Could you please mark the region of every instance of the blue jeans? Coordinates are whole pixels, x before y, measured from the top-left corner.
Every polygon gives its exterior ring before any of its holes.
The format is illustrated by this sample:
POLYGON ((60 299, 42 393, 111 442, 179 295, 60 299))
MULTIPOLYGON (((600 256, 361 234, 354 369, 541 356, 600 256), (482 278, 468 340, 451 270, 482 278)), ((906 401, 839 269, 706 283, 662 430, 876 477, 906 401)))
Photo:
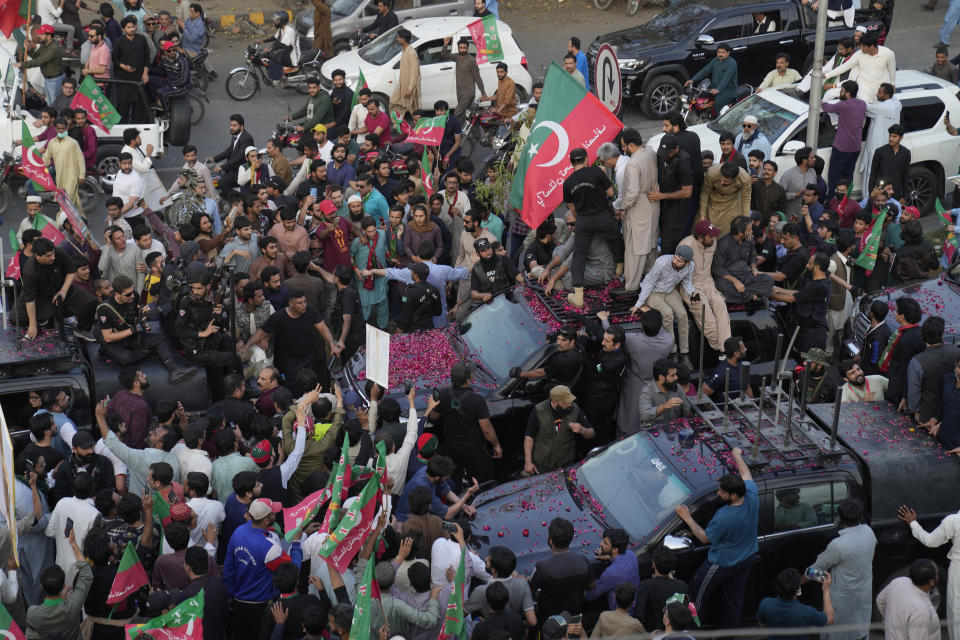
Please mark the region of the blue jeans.
POLYGON ((60 94, 62 85, 65 78, 64 73, 54 78, 44 78, 44 83, 45 99, 48 105, 52 105, 60 94))
POLYGON ((844 181, 849 182, 852 180, 857 160, 861 151, 849 152, 842 152, 833 147, 828 170, 828 190, 827 197, 832 196, 835 192, 836 187, 839 183, 844 181))
POLYGON ((951 36, 954 29, 960 22, 960 0, 950 0, 943 24, 939 32, 939 39, 940 43, 949 45, 951 36))

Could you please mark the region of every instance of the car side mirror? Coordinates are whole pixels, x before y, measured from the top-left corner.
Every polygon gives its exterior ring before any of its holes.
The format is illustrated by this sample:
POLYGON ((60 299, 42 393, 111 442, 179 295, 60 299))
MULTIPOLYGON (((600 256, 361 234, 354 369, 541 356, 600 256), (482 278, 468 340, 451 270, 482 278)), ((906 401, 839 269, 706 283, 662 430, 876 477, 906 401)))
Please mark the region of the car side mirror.
POLYGON ((693 544, 691 539, 687 537, 679 537, 670 535, 666 535, 664 539, 663 543, 666 548, 671 551, 678 551, 692 548, 693 544))
POLYGON ((707 34, 700 34, 696 39, 695 43, 698 47, 715 45, 715 41, 714 37, 707 34))
POLYGON ((805 147, 805 143, 800 141, 794 140, 786 142, 782 150, 783 154, 792 156, 798 151, 805 147))

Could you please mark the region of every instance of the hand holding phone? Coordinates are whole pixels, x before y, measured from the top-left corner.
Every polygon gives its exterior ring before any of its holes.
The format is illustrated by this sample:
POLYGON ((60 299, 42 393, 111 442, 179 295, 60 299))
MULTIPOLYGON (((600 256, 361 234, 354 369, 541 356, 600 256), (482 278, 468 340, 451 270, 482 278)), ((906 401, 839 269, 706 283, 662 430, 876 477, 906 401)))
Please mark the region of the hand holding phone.
POLYGON ((64 537, 69 537, 70 533, 73 529, 74 525, 73 519, 67 516, 66 520, 64 532, 64 537))

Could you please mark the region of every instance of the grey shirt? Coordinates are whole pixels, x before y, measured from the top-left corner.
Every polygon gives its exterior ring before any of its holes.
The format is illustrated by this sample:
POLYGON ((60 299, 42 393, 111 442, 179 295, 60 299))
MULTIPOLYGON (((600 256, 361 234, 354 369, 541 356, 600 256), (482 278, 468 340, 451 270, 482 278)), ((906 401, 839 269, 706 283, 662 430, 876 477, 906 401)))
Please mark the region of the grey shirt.
POLYGON ((146 487, 146 480, 150 465, 156 462, 167 462, 173 468, 173 478, 180 478, 180 470, 179 461, 175 453, 156 448, 134 449, 129 447, 119 440, 115 433, 111 431, 103 441, 108 449, 128 467, 128 473, 129 483, 128 490, 135 495, 142 496, 146 487))
POLYGON ((642 389, 639 400, 640 414, 640 419, 643 423, 660 422, 668 422, 674 419, 690 415, 691 408, 682 388, 678 385, 674 391, 661 391, 654 380, 650 380, 642 389), (665 403, 672 398, 680 398, 684 402, 681 406, 667 409, 657 416, 657 407, 665 403))
POLYGON ((803 173, 797 165, 784 172, 778 181, 781 186, 785 189, 786 195, 786 213, 789 222, 790 215, 798 214, 802 205, 802 193, 798 197, 797 192, 803 190, 807 184, 817 184, 817 177, 813 168, 808 169, 803 173))
POLYGON ((485 616, 490 614, 492 610, 485 597, 485 591, 488 585, 493 582, 501 582, 507 589, 509 596, 506 610, 515 612, 523 616, 526 611, 533 610, 535 606, 529 585, 525 580, 511 576, 505 579, 493 578, 486 584, 480 585, 470 592, 469 598, 464 603, 464 610, 468 613, 474 614, 480 612, 485 616))
POLYGON ((824 550, 818 556, 813 567, 830 572, 832 581, 831 594, 835 610, 834 626, 853 624, 862 624, 864 629, 830 634, 831 640, 856 640, 867 635, 867 626, 871 620, 872 606, 872 563, 877 540, 870 526, 864 523, 853 527, 847 527, 840 529, 838 536, 829 542, 824 550))
POLYGON ((260 256, 258 240, 259 242, 259 237, 257 233, 252 233, 249 240, 246 242, 242 241, 239 236, 236 236, 221 249, 216 259, 216 263, 218 267, 222 266, 225 262, 229 265, 233 265, 237 272, 248 272, 253 261, 260 256), (234 254, 232 258, 228 261, 225 260, 226 256, 237 250, 245 251, 249 254, 249 258, 240 254, 234 254))

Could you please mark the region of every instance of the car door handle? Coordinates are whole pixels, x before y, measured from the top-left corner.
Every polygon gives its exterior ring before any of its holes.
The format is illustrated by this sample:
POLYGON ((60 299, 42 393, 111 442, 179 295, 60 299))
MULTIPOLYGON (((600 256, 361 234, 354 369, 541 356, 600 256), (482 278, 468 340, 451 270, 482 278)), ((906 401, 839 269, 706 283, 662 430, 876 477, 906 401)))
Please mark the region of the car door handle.
POLYGON ((450 15, 458 15, 458 10, 456 9, 450 9, 449 12, 450 15))
POLYGON ((787 39, 785 40, 781 40, 780 39, 779 44, 791 44, 795 41, 792 39, 787 39))
POLYGON ((451 70, 455 67, 451 66, 445 66, 447 67, 442 67, 439 69, 445 71, 447 70, 451 70))
POLYGON ((744 45, 743 46, 735 47, 733 47, 732 51, 737 51, 746 50, 748 46, 744 45))

